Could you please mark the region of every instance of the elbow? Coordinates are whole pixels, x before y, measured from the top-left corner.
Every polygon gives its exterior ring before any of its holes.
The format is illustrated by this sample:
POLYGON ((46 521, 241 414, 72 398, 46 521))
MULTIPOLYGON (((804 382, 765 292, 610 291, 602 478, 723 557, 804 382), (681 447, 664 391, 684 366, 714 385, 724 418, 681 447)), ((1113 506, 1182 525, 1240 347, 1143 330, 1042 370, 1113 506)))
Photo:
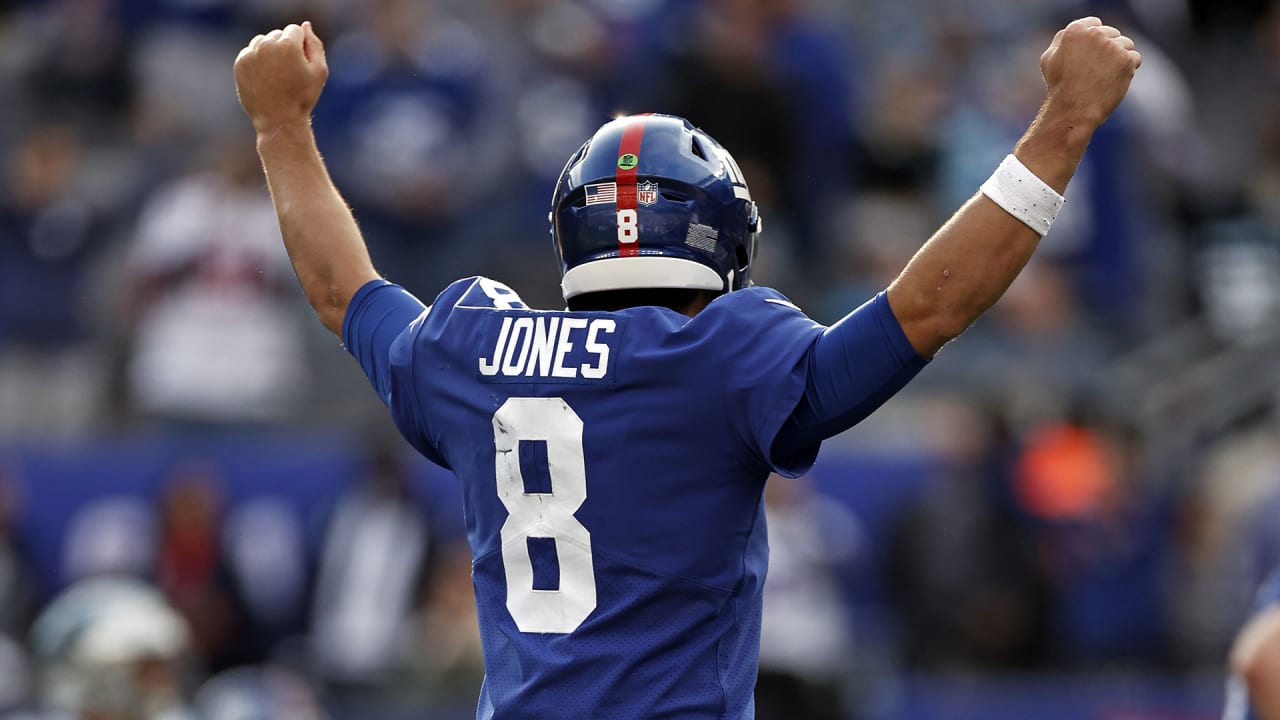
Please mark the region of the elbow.
POLYGON ((1280 658, 1275 657, 1275 653, 1260 652, 1238 657, 1232 657, 1232 668, 1235 675, 1241 679, 1250 690, 1257 688, 1270 687, 1280 683, 1280 658))
POLYGON ((304 284, 304 290, 309 304, 324 326, 336 335, 341 337, 342 327, 350 298, 339 292, 337 286, 330 282, 311 282, 304 284))
POLYGON ((317 310, 316 313, 323 326, 337 337, 342 338, 343 328, 345 317, 345 308, 341 309, 332 309, 324 311, 317 310))
POLYGON ((941 291, 926 293, 900 280, 891 285, 888 291, 890 305, 904 332, 917 352, 925 357, 931 357, 944 345, 964 333, 986 309, 986 305, 959 297, 953 297, 954 293, 944 295, 941 291))
POLYGON ((904 312, 900 318, 900 323, 905 334, 915 350, 923 357, 930 358, 938 352, 944 345, 958 337, 968 329, 980 313, 973 313, 946 306, 920 306, 913 312, 904 312))
POLYGON ((299 271, 299 278, 308 302, 325 327, 340 337, 348 306, 360 288, 380 277, 365 260, 365 266, 354 270, 347 269, 327 268, 317 272, 304 274, 299 271))
POLYGON ((931 329, 931 333, 942 345, 955 339, 965 332, 973 323, 982 312, 950 306, 938 308, 928 319, 927 322, 931 329))

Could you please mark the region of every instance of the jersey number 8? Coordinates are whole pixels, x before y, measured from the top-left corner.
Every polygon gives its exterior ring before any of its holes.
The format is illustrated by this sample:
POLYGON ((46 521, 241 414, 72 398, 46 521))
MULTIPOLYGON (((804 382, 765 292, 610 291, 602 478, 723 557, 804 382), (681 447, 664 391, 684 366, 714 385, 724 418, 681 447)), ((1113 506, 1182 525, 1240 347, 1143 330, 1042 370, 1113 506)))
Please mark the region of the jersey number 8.
POLYGON ((509 514, 501 529, 502 557, 507 588, 507 608, 521 633, 570 633, 578 627, 596 607, 596 589, 589 531, 573 516, 586 499, 585 463, 582 442, 583 422, 562 398, 510 398, 496 411, 492 421, 496 448, 495 466, 498 496, 509 514), (520 441, 545 441, 551 487, 547 493, 527 493, 521 469, 519 447, 520 441), (554 590, 535 589, 533 565, 528 538, 553 538, 559 566, 559 588, 554 590))
POLYGON ((622 209, 617 211, 617 232, 618 242, 622 244, 629 244, 637 242, 638 238, 638 215, 636 210, 632 209, 622 209))

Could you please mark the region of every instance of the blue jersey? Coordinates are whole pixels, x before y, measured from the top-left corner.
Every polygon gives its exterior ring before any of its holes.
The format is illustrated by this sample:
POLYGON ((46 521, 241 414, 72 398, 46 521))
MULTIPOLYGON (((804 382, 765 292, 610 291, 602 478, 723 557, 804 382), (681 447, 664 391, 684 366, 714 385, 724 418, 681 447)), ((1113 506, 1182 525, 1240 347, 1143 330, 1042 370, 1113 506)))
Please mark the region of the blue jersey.
MULTIPOLYGON (((1261 720, 1250 706, 1247 688, 1239 678, 1232 676, 1228 682, 1226 704, 1222 720, 1261 720)), ((1257 593, 1252 613, 1255 617, 1280 604, 1280 568, 1276 568, 1264 582, 1257 593)))
MULTIPOLYGON (((373 282, 352 298, 343 336, 386 402, 400 431, 422 454, 453 471, 461 481, 486 669, 479 718, 752 718, 764 579, 769 559, 761 491, 771 470, 793 477, 807 470, 817 455, 817 442, 775 450, 775 440, 807 393, 813 348, 825 330, 772 289, 751 288, 722 295, 693 318, 659 307, 635 307, 616 312, 530 311, 511 289, 482 277, 453 283, 429 309, 374 310, 401 289, 373 282)), ((895 321, 896 354, 905 342, 895 321)), ((876 405, 888 394, 877 384, 876 405)))

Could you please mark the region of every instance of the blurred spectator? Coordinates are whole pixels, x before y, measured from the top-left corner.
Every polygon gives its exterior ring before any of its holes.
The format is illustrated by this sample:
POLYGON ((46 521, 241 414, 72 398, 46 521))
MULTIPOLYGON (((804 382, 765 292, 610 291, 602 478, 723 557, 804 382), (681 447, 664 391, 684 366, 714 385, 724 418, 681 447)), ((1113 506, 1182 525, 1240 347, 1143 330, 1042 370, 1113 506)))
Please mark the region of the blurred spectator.
POLYGON ((890 551, 889 583, 895 607, 902 613, 904 659, 912 666, 944 670, 967 667, 1023 670, 1043 665, 1049 659, 1050 635, 1047 577, 1037 555, 1030 527, 1012 500, 1011 454, 1015 446, 999 411, 954 398, 944 402, 933 418, 946 429, 942 472, 900 521, 890 551))
POLYGON ((1142 439, 1136 429, 1114 421, 1048 423, 1031 432, 1017 461, 1014 481, 1019 504, 1036 522, 1036 543, 1053 587, 1056 652, 1064 662, 1086 666, 1098 662, 1142 664, 1166 657, 1170 631, 1170 605, 1164 601, 1172 557, 1166 532, 1172 520, 1171 490, 1147 474, 1142 439))
POLYGON ((283 667, 269 666, 248 666, 232 669, 211 678, 202 685, 195 695, 194 706, 201 720, 324 720, 327 716, 321 707, 315 692, 304 679, 283 667))
POLYGON ((189 650, 188 629, 183 619, 155 590, 137 581, 112 578, 96 578, 74 585, 55 598, 40 615, 32 631, 32 643, 41 673, 41 701, 46 709, 60 711, 75 720, 193 720, 182 695, 181 680, 182 664, 189 650))
POLYGON ((397 281, 431 299, 465 267, 451 259, 461 253, 474 259, 476 248, 451 242, 458 232, 459 212, 471 206, 485 174, 486 141, 477 135, 483 124, 483 91, 487 83, 480 40, 465 26, 438 13, 438 3, 407 0, 375 0, 358 20, 359 28, 337 36, 327 49, 331 77, 313 118, 318 140, 336 179, 361 219, 361 228, 377 267, 397 268, 397 281))
POLYGON ((1175 658, 1187 666, 1223 662, 1233 636, 1247 616, 1255 590, 1269 566, 1279 561, 1275 498, 1280 498, 1280 444, 1274 419, 1250 423, 1204 449, 1184 492, 1174 532, 1179 566, 1175 576, 1176 590, 1170 598, 1175 631, 1175 658))
POLYGON ((838 590, 838 575, 855 561, 861 544, 857 522, 847 508, 819 494, 803 481, 771 476, 766 486, 765 505, 770 547, 769 566, 761 631, 759 675, 756 690, 756 714, 762 720, 780 720, 791 718, 847 720, 850 710, 845 686, 852 672, 856 652, 846 610, 838 590))
POLYGON ((233 81, 227 69, 243 43, 236 16, 249 4, 234 0, 132 0, 126 3, 111 3, 128 26, 132 55, 131 74, 135 84, 136 106, 132 119, 134 143, 154 162, 173 164, 187 159, 193 146, 199 147, 226 134, 228 128, 247 128, 235 98, 233 81))
POLYGON ((1241 0, 1237 2, 1224 4, 1207 0, 1189 0, 1189 4, 1194 26, 1206 34, 1213 32, 1233 31, 1249 27, 1266 14, 1268 10, 1274 8, 1274 4, 1267 0, 1241 0))
POLYGON ((22 541, 19 523, 23 514, 21 488, 10 467, 0 459, 0 636, 18 637, 23 633, 34 612, 36 597, 29 560, 22 541))
POLYGON ((148 417, 203 425, 278 421, 287 417, 308 381, 296 282, 282 243, 270 199, 264 191, 251 141, 238 133, 210 150, 211 168, 183 177, 156 192, 144 206, 129 260, 130 282, 127 313, 134 323, 127 379, 134 408, 148 417))
MULTIPOLYGON (((864 187, 871 189, 906 190, 924 190, 935 173, 943 128, 940 124, 948 110, 949 92, 941 70, 920 57, 897 58, 890 55, 877 65, 865 91, 867 98, 859 107, 857 149, 864 187)), ((925 219, 925 233, 930 232, 937 226, 931 213, 925 219)), ((875 236, 865 239, 875 241, 875 236)))
POLYGON ((173 606, 190 624, 192 648, 211 672, 261 658, 263 638, 252 633, 221 542, 222 498, 221 479, 216 468, 201 461, 190 461, 176 467, 168 478, 161 502, 161 533, 155 577, 158 585, 173 606))
POLYGON ((404 657, 404 628, 418 599, 417 595, 428 557, 429 530, 424 513, 410 494, 405 468, 393 449, 381 444, 373 450, 366 474, 340 499, 325 532, 319 562, 310 634, 315 662, 323 678, 336 684, 359 689, 377 685, 404 657))
POLYGON ((234 587, 239 587, 249 633, 261 649, 270 649, 281 641, 303 631, 303 620, 308 582, 304 534, 296 508, 280 497, 260 496, 243 501, 229 510, 221 529, 221 546, 234 587))
POLYGON ((90 501, 75 511, 68 523, 62 552, 61 579, 66 584, 98 575, 116 575, 143 578, 152 578, 158 543, 157 517, 154 509, 146 499, 137 495, 111 494, 90 501))
POLYGON ((32 669, 25 648, 19 641, 8 635, 0 634, 0 712, 6 720, 19 720, 9 713, 29 706, 34 694, 34 681, 32 669))
POLYGON ((1259 217, 1247 213, 1205 223, 1201 231, 1206 244, 1194 258, 1194 285, 1198 291, 1207 324, 1218 339, 1225 343, 1244 345, 1265 345, 1279 334, 1273 321, 1276 311, 1280 309, 1280 292, 1275 285, 1280 278, 1280 226, 1269 226, 1259 217))
POLYGON ((95 248, 97 231, 95 212, 79 194, 77 183, 82 161, 82 141, 76 130, 65 124, 45 123, 32 126, 21 138, 5 164, 0 205, 0 437, 43 437, 77 434, 87 429, 93 420, 103 377, 89 340, 82 304, 86 266, 95 248))
MULTIPOLYGON (((824 279, 831 230, 824 223, 849 185, 848 171, 852 158, 852 112, 849 41, 832 33, 824 15, 802 0, 711 0, 704 3, 675 3, 674 21, 664 27, 676 37, 668 80, 656 103, 666 111, 687 117, 732 150, 767 221, 769 244, 791 246, 808 275, 824 279)), ((781 268, 762 268, 770 279, 781 268)))
POLYGON ((431 571, 427 576, 424 602, 417 615, 416 668, 429 687, 434 706, 472 712, 484 677, 483 653, 471 576, 472 557, 470 548, 464 540, 455 540, 444 546, 435 554, 431 571))
POLYGON ((115 17, 115 3, 108 0, 55 0, 47 4, 44 13, 28 13, 20 17, 14 38, 23 71, 24 93, 30 103, 24 110, 34 109, 45 116, 64 118, 100 140, 119 132, 128 118, 134 90, 130 69, 130 48, 115 17))

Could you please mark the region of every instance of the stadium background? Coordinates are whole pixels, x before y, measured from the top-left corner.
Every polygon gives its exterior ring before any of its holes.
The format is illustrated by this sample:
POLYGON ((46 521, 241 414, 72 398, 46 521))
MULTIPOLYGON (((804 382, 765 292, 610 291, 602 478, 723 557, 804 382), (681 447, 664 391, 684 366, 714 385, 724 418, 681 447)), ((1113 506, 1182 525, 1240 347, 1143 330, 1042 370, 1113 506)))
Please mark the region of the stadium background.
MULTIPOLYGON (((162 590, 194 628, 183 668, 188 689, 231 667, 272 667, 294 693, 314 692, 332 718, 468 717, 481 673, 457 490, 447 475, 405 454, 356 366, 310 316, 284 258, 230 73, 235 52, 255 33, 309 16, 327 41, 332 76, 314 119, 322 150, 361 222, 379 269, 427 299, 457 276, 491 274, 545 308, 559 300, 545 205, 564 159, 604 119, 620 111, 686 114, 735 152, 767 218, 758 278, 829 322, 885 285, 920 243, 989 173, 1032 117, 1042 92, 1036 58, 1064 20, 1094 12, 1136 38, 1146 62, 1120 112, 1097 134, 1057 226, 1007 297, 877 416, 829 444, 809 479, 770 486, 773 559, 765 615, 761 717, 805 717, 804 698, 844 696, 849 718, 1213 718, 1219 710, 1226 652, 1263 572, 1280 558, 1280 451, 1276 423, 1280 337, 1280 9, 1265 0, 809 0, 0 0, 0 5, 0 646, 0 708, 27 708, 39 687, 40 656, 27 640, 32 619, 59 589, 104 571, 136 576, 162 590)), ((269 706, 271 682, 241 682, 232 693, 269 706)), ((298 702, 262 717, 316 717, 298 702)))

